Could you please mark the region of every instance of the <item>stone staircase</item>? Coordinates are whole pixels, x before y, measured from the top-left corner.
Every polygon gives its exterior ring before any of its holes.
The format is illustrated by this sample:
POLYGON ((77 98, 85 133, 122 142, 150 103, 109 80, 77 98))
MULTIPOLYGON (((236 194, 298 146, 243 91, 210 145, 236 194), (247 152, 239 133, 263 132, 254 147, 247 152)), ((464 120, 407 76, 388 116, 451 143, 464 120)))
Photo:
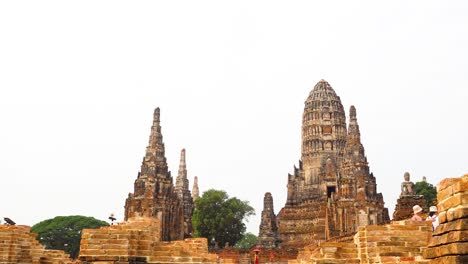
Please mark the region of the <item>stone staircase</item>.
POLYGON ((298 259, 294 261, 290 261, 290 263, 295 263, 299 264, 304 263, 338 264, 355 263, 360 263, 358 256, 358 251, 356 245, 352 242, 324 242, 318 245, 312 245, 305 248, 299 253, 298 259))

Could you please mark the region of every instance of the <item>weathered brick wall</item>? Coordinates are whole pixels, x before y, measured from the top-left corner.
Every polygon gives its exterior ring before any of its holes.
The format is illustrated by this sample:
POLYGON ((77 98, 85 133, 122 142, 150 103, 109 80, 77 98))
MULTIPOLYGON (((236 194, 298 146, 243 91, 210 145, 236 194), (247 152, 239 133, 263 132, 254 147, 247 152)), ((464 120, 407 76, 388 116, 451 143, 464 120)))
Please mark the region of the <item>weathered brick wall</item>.
POLYGON ((459 263, 468 263, 468 174, 460 178, 450 178, 442 180, 437 186, 437 191, 439 218, 440 225, 436 229, 433 236, 430 241, 428 248, 424 253, 425 258, 431 259, 431 263, 442 263, 446 264, 459 263))
POLYGON ((333 242, 329 241, 321 243, 317 245, 311 245, 301 250, 296 260, 288 262, 291 264, 316 263, 386 263, 390 264, 399 263, 423 263, 427 262, 422 258, 423 251, 426 247, 432 232, 432 228, 429 222, 400 221, 385 225, 360 227, 354 238, 354 242, 333 242))
POLYGON ((378 226, 372 226, 360 227, 358 232, 355 236, 355 241, 358 251, 358 256, 362 263, 424 263, 422 255, 432 234, 432 228, 429 222, 398 221, 388 225, 378 226))
POLYGON ((62 251, 56 250, 48 250, 36 240, 36 234, 30 232, 30 226, 16 226, 0 225, 0 263, 17 263, 50 264, 61 264, 72 263, 72 261, 69 257, 69 255, 62 251))
POLYGON ((166 242, 162 242, 160 236, 160 223, 158 218, 134 217, 125 222, 97 229, 84 229, 82 236, 79 259, 84 264, 92 263, 99 264, 148 263, 216 263, 216 254, 208 254, 208 244, 206 238, 187 239, 178 241, 166 242))
POLYGON ((212 254, 208 253, 208 242, 206 238, 192 238, 183 240, 170 242, 157 242, 153 248, 152 255, 148 259, 148 263, 217 263, 217 258, 216 254, 212 254))
POLYGON ((282 208, 278 215, 277 222, 278 220, 278 225, 279 239, 280 237, 282 247, 287 248, 301 248, 307 245, 320 242, 325 240, 326 218, 327 202, 309 202, 294 206, 290 206, 282 208))

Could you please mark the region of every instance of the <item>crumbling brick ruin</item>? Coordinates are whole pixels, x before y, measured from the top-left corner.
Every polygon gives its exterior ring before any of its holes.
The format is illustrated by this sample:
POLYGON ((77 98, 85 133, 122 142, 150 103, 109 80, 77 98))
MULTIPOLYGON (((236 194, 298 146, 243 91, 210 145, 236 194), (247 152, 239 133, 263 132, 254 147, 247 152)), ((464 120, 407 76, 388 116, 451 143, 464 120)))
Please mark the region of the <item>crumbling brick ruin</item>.
POLYGON ((178 196, 180 201, 182 201, 183 212, 184 222, 184 237, 191 237, 193 232, 192 223, 191 219, 193 214, 194 206, 193 199, 190 191, 189 190, 189 182, 187 178, 186 159, 185 153, 185 149, 182 149, 181 154, 178 175, 176 180, 175 191, 178 196))
MULTIPOLYGON (((440 224, 433 233, 431 222, 396 221, 391 224, 360 226, 356 234, 337 237, 323 242, 308 244, 300 252, 263 248, 259 255, 260 263, 270 262, 277 263, 304 264, 332 263, 339 264, 351 263, 412 264, 455 264, 468 263, 468 175, 458 178, 449 178, 442 181, 437 185, 437 193, 440 224)), ((247 253, 236 250, 222 249, 217 255, 208 253, 208 241, 204 238, 196 238, 169 242, 161 241, 160 219, 152 217, 133 217, 124 222, 98 229, 83 229, 79 259, 72 263, 96 264, 191 263, 246 263, 253 261, 254 252, 247 253)), ((63 251, 47 250, 37 241, 28 226, 16 226, 0 225, 0 263, 68 264, 72 262, 63 251)))
POLYGON ((404 263, 428 263, 422 258, 423 251, 426 247, 432 232, 432 228, 430 222, 417 222, 402 221, 390 224, 375 226, 376 225, 359 227, 357 232, 352 238, 347 241, 329 241, 314 245, 310 245, 301 250, 297 260, 288 262, 291 264, 302 263, 300 264, 311 263, 383 263, 387 264, 404 263))
POLYGON ((321 80, 314 87, 306 101, 303 115, 302 132, 302 155, 298 168, 294 167, 294 174, 288 175, 287 196, 287 202, 278 215, 279 236, 283 246, 299 248, 309 244, 327 240, 331 238, 355 233, 360 226, 385 223, 389 221, 388 211, 384 206, 383 195, 376 190, 376 179, 370 171, 360 138, 360 134, 355 107, 351 105, 349 127, 346 129, 346 116, 340 99, 327 81, 321 80))
POLYGON ((404 182, 401 183, 401 193, 397 201, 392 220, 398 221, 411 218, 413 215, 413 205, 420 205, 426 212, 427 210, 426 201, 423 195, 416 195, 414 187, 414 183, 410 181, 410 174, 407 172, 405 172, 404 177, 404 182))
POLYGON ((130 264, 157 263, 216 263, 216 254, 208 254, 208 243, 206 238, 195 238, 169 242, 160 241, 160 223, 158 218, 151 217, 137 217, 128 219, 128 221, 98 229, 84 229, 81 242, 79 261, 84 264, 122 264, 126 263, 130 264))
MULTIPOLYGON (((258 245, 261 249, 259 256, 260 262, 300 264, 331 263, 368 263, 445 264, 468 263, 468 175, 442 180, 437 186, 437 194, 440 225, 433 231, 431 222, 395 221, 390 224, 382 195, 376 192, 376 179, 370 172, 361 142, 355 107, 351 107, 349 127, 346 131, 344 112, 340 100, 328 83, 323 80, 317 84, 306 102, 303 123, 302 159, 288 180, 288 197, 286 205, 276 218, 273 207, 273 198, 270 193, 265 193, 258 245)), ((217 255, 208 253, 208 242, 206 238, 183 238, 190 235, 191 227, 187 221, 193 209, 193 202, 199 195, 197 181, 195 179, 193 196, 189 193, 184 151, 183 149, 175 187, 167 165, 161 131, 159 109, 154 111, 154 119, 148 147, 140 171, 134 185, 135 189, 126 200, 124 222, 98 229, 83 229, 79 259, 73 261, 62 251, 45 249, 36 239, 28 226, 0 225, 0 263, 66 264, 73 263, 93 264, 196 263, 247 263, 253 261, 254 253, 229 248, 220 250, 217 255)), ((413 186, 407 174, 403 183, 401 198, 414 196, 413 186)))
POLYGON ((132 217, 156 217, 160 219, 161 223, 161 239, 164 241, 181 240, 185 237, 190 237, 192 232, 190 220, 193 208, 193 204, 188 186, 185 164, 185 150, 182 151, 181 163, 179 171, 178 184, 175 188, 173 184, 173 179, 167 165, 163 140, 160 123, 160 109, 156 108, 154 112, 154 118, 148 145, 146 149, 146 154, 142 162, 141 169, 134 184, 134 193, 130 193, 125 203, 125 221, 132 217))
POLYGON ((30 226, 0 225, 0 263, 21 263, 44 264, 66 264, 73 263, 69 255, 60 250, 48 250, 41 244, 36 239, 37 234, 30 233, 30 226))
POLYGON ((376 225, 359 227, 358 232, 353 236, 332 239, 325 242, 308 245, 301 250, 296 260, 289 261, 290 264, 343 263, 371 263, 390 264, 399 263, 416 264, 420 263, 435 264, 455 264, 468 263, 468 175, 458 178, 449 178, 441 181, 437 187, 438 191, 438 204, 440 225, 433 232, 431 222, 427 221, 415 222, 409 220, 393 222, 390 224, 375 226, 376 225))
POLYGON ((274 213, 273 198, 270 192, 266 192, 264 198, 264 207, 261 216, 261 220, 260 229, 256 246, 263 249, 268 248, 276 248, 279 244, 278 234, 278 230, 276 216, 274 213))

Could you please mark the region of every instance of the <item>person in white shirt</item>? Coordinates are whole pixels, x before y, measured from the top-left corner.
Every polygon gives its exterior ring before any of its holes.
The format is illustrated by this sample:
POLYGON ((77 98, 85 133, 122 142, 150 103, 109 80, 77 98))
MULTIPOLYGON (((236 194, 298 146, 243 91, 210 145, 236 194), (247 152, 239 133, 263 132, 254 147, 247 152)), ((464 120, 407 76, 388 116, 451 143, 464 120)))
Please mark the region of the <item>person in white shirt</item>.
POLYGON ((435 230, 439 224, 438 215, 438 211, 436 206, 431 206, 429 209, 429 215, 426 219, 426 221, 430 221, 432 222, 433 230, 434 232, 435 230))

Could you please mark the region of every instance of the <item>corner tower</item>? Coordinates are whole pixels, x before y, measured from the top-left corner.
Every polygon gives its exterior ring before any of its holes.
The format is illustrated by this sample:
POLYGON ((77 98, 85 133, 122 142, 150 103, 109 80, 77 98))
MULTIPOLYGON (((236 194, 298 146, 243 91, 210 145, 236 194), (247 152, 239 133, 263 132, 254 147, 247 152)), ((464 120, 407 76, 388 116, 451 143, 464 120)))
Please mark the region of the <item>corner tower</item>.
POLYGON ((264 196, 264 205, 263 210, 261 216, 261 223, 260 223, 258 239, 256 245, 257 247, 264 248, 273 248, 277 247, 279 243, 276 216, 274 213, 273 198, 271 193, 267 192, 264 196))

